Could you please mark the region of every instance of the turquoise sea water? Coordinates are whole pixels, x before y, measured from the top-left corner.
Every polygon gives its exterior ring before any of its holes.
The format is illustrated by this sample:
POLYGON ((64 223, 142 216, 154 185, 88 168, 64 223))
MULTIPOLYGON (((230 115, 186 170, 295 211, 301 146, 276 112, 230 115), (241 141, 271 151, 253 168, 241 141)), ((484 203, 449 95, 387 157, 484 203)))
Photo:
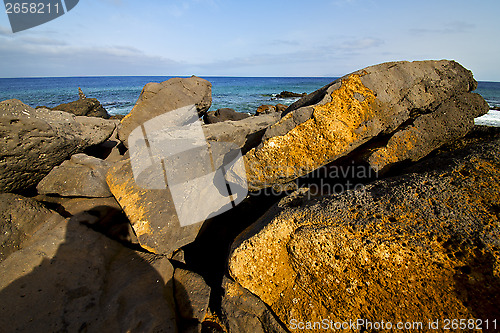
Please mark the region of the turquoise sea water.
MULTIPOLYGON (((149 82, 162 82, 172 77, 160 77, 135 76, 131 77, 79 77, 57 78, 28 78, 0 79, 0 100, 16 98, 31 106, 43 105, 51 107, 78 99, 78 87, 81 87, 86 96, 97 98, 111 114, 127 114, 133 107, 144 85, 149 82)), ((302 93, 309 93, 333 81, 336 78, 286 78, 228 77, 203 77, 212 83, 212 93, 213 101, 211 110, 226 107, 232 108, 240 112, 248 112, 253 113, 262 104, 292 103, 295 99, 276 100, 273 96, 285 90, 302 93)))
MULTIPOLYGON (((0 100, 16 98, 33 107, 42 105, 51 107, 78 99, 78 87, 82 88, 87 97, 97 98, 111 114, 127 114, 133 107, 144 85, 149 82, 162 82, 172 77, 148 76, 117 76, 113 77, 68 77, 46 78, 16 78, 0 79, 0 100)), ((226 107, 232 108, 240 112, 252 113, 262 104, 290 104, 297 99, 277 99, 273 96, 285 90, 300 93, 310 93, 333 81, 335 78, 327 77, 203 77, 212 83, 212 91, 213 101, 211 110, 226 107)), ((479 82, 477 92, 482 95, 491 107, 500 107, 500 82, 479 82)), ((492 111, 483 119, 488 123, 500 123, 500 111, 492 111)))

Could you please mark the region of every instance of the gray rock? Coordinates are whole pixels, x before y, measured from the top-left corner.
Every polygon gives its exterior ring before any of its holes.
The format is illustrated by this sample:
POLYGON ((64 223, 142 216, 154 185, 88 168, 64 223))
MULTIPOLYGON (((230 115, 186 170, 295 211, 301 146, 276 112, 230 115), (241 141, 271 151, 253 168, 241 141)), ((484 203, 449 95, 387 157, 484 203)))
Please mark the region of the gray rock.
POLYGON ((106 182, 106 174, 111 164, 103 160, 80 153, 72 156, 70 160, 64 161, 61 165, 56 167, 45 177, 40 182, 37 186, 38 193, 43 194, 57 194, 61 196, 80 197, 110 197, 112 195, 106 182))
POLYGON ((2 313, 0 324, 3 330, 10 332, 82 332, 177 332, 172 284, 173 269, 167 258, 131 250, 82 224, 91 224, 106 217, 93 214, 80 214, 32 237, 28 246, 12 254, 0 264, 0 309, 2 313))
POLYGON ((0 262, 7 257, 7 256, 23 247, 23 244, 38 230, 44 225, 49 225, 60 222, 63 218, 58 214, 48 209, 42 204, 35 200, 15 194, 7 193, 0 193, 0 262))
POLYGON ((429 318, 458 317, 489 318, 500 310, 499 262, 500 232, 498 226, 500 219, 498 203, 500 199, 500 132, 497 128, 493 136, 483 130, 442 149, 441 154, 423 160, 409 169, 409 173, 385 179, 345 192, 309 201, 283 200, 237 238, 232 247, 228 265, 231 276, 244 287, 264 301, 292 331, 294 319, 299 322, 313 322, 328 318, 341 322, 354 318, 365 318, 373 322, 382 317, 387 322, 404 322, 421 321, 429 318))
POLYGON ((236 121, 244 119, 249 117, 249 115, 247 114, 238 112, 233 109, 229 108, 223 108, 215 111, 208 112, 205 116, 204 119, 206 124, 212 124, 226 121, 230 120, 232 121, 236 121))
POLYGON ((212 100, 211 91, 211 84, 206 80, 196 77, 188 78, 175 78, 159 83, 149 83, 145 85, 137 102, 133 109, 126 117, 122 119, 118 132, 119 139, 128 147, 128 137, 133 130, 148 120, 165 113, 189 105, 196 105, 197 111, 200 117, 204 115, 211 105, 212 100))
POLYGON ((195 319, 201 323, 204 319, 207 313, 209 304, 211 288, 206 283, 204 279, 198 274, 188 270, 180 268, 176 268, 174 274, 174 282, 175 296, 178 312, 181 317, 188 320, 195 319))
POLYGON ((355 153, 360 159, 369 163, 373 170, 382 173, 404 161, 417 161, 443 144, 464 136, 473 127, 473 119, 487 112, 489 107, 482 97, 470 92, 478 86, 471 73, 456 62, 442 61, 400 62, 386 63, 366 68, 348 75, 314 92, 294 103, 285 111, 281 120, 267 129, 260 145, 246 154, 247 178, 250 190, 257 190, 280 183, 287 183, 348 154, 355 153))
POLYGON ((93 98, 81 98, 82 96, 80 94, 80 99, 72 102, 62 104, 50 109, 52 110, 68 112, 77 116, 100 117, 105 119, 109 119, 110 117, 106 110, 97 99, 93 98))
POLYGON ((279 333, 287 332, 279 321, 269 309, 266 304, 262 302, 259 298, 232 280, 224 276, 223 278, 222 287, 224 291, 222 297, 221 306, 224 323, 228 332, 232 332, 279 333))
POLYGON ((123 209, 130 221, 141 246, 154 253, 170 256, 174 251, 191 242, 195 239, 203 223, 192 224, 185 226, 181 226, 179 221, 170 191, 167 188, 163 189, 146 189, 138 186, 134 178, 133 172, 131 167, 130 160, 126 160, 117 163, 108 171, 107 178, 108 185, 113 195, 123 209))
POLYGON ((59 165, 70 156, 80 152, 89 147, 103 142, 112 134, 115 127, 114 123, 103 119, 96 118, 75 116, 65 112, 42 109, 34 109, 17 100, 7 100, 0 103, 0 192, 11 192, 28 189, 34 186, 48 174, 53 167, 59 165))
POLYGON ((208 141, 225 142, 231 142, 235 144, 245 152, 261 143, 262 136, 267 128, 278 121, 280 117, 278 113, 260 115, 259 117, 251 117, 237 121, 227 121, 214 124, 203 125, 205 136, 208 141))

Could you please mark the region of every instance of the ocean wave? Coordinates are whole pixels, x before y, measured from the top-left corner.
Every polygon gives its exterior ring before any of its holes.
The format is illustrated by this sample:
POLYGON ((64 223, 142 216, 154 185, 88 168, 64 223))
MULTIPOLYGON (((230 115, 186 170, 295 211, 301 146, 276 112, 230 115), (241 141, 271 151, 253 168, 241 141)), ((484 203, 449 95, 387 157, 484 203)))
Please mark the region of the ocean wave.
POLYGON ((490 110, 488 113, 480 117, 476 118, 475 117, 474 123, 477 125, 500 127, 500 111, 496 110, 490 110))

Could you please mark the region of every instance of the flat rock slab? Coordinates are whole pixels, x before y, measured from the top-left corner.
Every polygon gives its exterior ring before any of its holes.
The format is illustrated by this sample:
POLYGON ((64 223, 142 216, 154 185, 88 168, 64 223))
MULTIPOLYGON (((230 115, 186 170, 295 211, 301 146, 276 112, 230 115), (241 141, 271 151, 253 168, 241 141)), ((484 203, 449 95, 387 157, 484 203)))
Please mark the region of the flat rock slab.
POLYGON ((145 85, 134 107, 128 115, 122 119, 118 132, 119 139, 128 147, 128 137, 133 130, 147 121, 168 112, 190 105, 195 105, 199 116, 203 116, 210 107, 212 100, 210 82, 197 77, 192 77, 188 78, 176 78, 170 79, 161 83, 149 83, 145 85))
POLYGON ((412 169, 413 173, 377 181, 357 190, 291 205, 286 202, 275 207, 237 238, 232 247, 229 263, 230 274, 237 282, 264 301, 292 331, 298 322, 313 322, 325 319, 341 322, 357 319, 367 319, 373 322, 409 322, 448 318, 493 318, 500 313, 500 258, 498 250, 500 246, 499 210, 500 194, 500 140, 498 134, 494 140, 480 144, 474 143, 464 148, 423 161, 412 169))
POLYGON ((7 100, 0 103, 0 192, 13 192, 27 189, 33 187, 49 173, 53 167, 59 165, 66 159, 72 155, 81 152, 88 147, 102 143, 110 137, 115 127, 113 122, 98 118, 77 116, 61 111, 52 111, 45 109, 34 109, 18 100, 7 100))
POLYGON ((193 241, 196 237, 203 223, 193 224, 181 227, 176 211, 171 194, 168 188, 160 189, 146 189, 138 186, 134 178, 130 160, 125 161, 116 163, 108 172, 107 177, 107 182, 111 191, 118 202, 125 212, 131 223, 137 236, 138 240, 142 247, 154 253, 170 255, 177 249, 193 241))
POLYGON ((285 184, 354 151, 377 172, 383 172, 403 161, 417 161, 445 143, 465 135, 473 125, 473 119, 488 112, 488 106, 482 97, 470 92, 478 86, 471 73, 456 62, 444 61, 400 62, 386 63, 365 68, 335 81, 291 105, 285 112, 281 120, 268 128, 260 145, 245 154, 249 190, 257 190, 278 184, 285 184))
POLYGON ((38 193, 43 194, 55 194, 68 197, 89 197, 93 198, 104 197, 111 197, 112 195, 106 182, 106 174, 111 164, 103 160, 81 153, 71 156, 70 160, 64 161, 61 165, 54 168, 37 186, 38 193))

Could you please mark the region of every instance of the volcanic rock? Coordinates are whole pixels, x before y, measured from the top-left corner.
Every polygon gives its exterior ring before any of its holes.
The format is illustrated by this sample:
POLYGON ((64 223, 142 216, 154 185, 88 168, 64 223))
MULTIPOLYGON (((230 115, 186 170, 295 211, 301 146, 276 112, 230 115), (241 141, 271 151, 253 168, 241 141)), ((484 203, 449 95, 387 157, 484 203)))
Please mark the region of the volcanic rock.
POLYGON ((61 165, 54 168, 37 186, 38 193, 43 194, 57 194, 61 196, 80 197, 109 197, 113 195, 110 191, 106 182, 106 173, 111 165, 106 161, 82 153, 71 156, 70 160, 64 161, 61 165))
POLYGON ((381 180, 357 189, 318 199, 291 204, 284 203, 276 206, 238 237, 233 245, 229 261, 230 274, 237 282, 264 301, 289 328, 293 329, 292 320, 299 322, 313 322, 328 319, 341 322, 354 318, 363 318, 375 322, 381 318, 388 322, 412 322, 436 318, 490 318, 500 311, 500 228, 500 210, 498 204, 500 200, 500 136, 498 130, 495 139, 478 144, 475 139, 465 148, 452 150, 424 160, 410 169, 410 173, 381 180))
POLYGON ((215 111, 208 112, 205 116, 204 119, 206 124, 212 124, 220 122, 229 121, 227 120, 236 121, 241 120, 249 117, 249 115, 244 113, 237 112, 233 109, 227 108, 223 108, 215 111))
POLYGON ((81 152, 88 147, 102 143, 112 134, 115 127, 114 123, 103 119, 88 117, 75 116, 65 112, 42 109, 34 109, 18 100, 7 100, 0 103, 0 192, 11 192, 29 189, 34 186, 48 174, 54 166, 60 165, 63 161, 72 155, 81 152))
POLYGON ((205 80, 194 76, 189 78, 173 78, 161 83, 148 83, 143 89, 136 104, 129 114, 123 118, 119 127, 118 134, 119 139, 128 147, 128 137, 133 130, 148 120, 165 113, 183 107, 191 105, 195 105, 199 116, 202 117, 210 107, 212 102, 211 89, 211 83, 205 80))
POLYGON ((354 151, 376 171, 382 173, 403 161, 417 161, 442 145, 465 135, 473 125, 473 119, 487 112, 489 107, 480 95, 470 92, 478 86, 471 73, 456 62, 444 61, 394 62, 368 67, 337 80, 292 104, 285 112, 281 120, 268 128, 260 145, 245 155, 249 189, 256 190, 281 183, 287 183, 343 156, 354 151))
POLYGON ((81 99, 71 102, 62 104, 55 107, 51 108, 51 110, 62 111, 66 112, 71 113, 77 116, 100 117, 105 119, 109 119, 110 117, 106 110, 97 99, 93 98, 87 98, 81 99))
POLYGON ((30 198, 26 198, 16 194, 8 193, 0 193, 0 261, 6 258, 7 256, 23 247, 23 243, 27 241, 38 229, 61 221, 62 217, 58 214, 48 209, 42 204, 37 201, 30 198))
POLYGON ((296 93, 288 91, 283 91, 277 95, 276 94, 276 98, 289 98, 302 97, 308 94, 304 93, 296 93))
POLYGON ((134 251, 86 226, 108 217, 96 215, 95 211, 90 214, 86 213, 79 214, 33 236, 28 246, 13 253, 0 264, 0 309, 2 313, 0 324, 3 330, 10 332, 20 331, 27 332, 83 332, 125 332, 129 331, 152 332, 177 332, 172 284, 173 269, 167 258, 147 253, 134 251))

